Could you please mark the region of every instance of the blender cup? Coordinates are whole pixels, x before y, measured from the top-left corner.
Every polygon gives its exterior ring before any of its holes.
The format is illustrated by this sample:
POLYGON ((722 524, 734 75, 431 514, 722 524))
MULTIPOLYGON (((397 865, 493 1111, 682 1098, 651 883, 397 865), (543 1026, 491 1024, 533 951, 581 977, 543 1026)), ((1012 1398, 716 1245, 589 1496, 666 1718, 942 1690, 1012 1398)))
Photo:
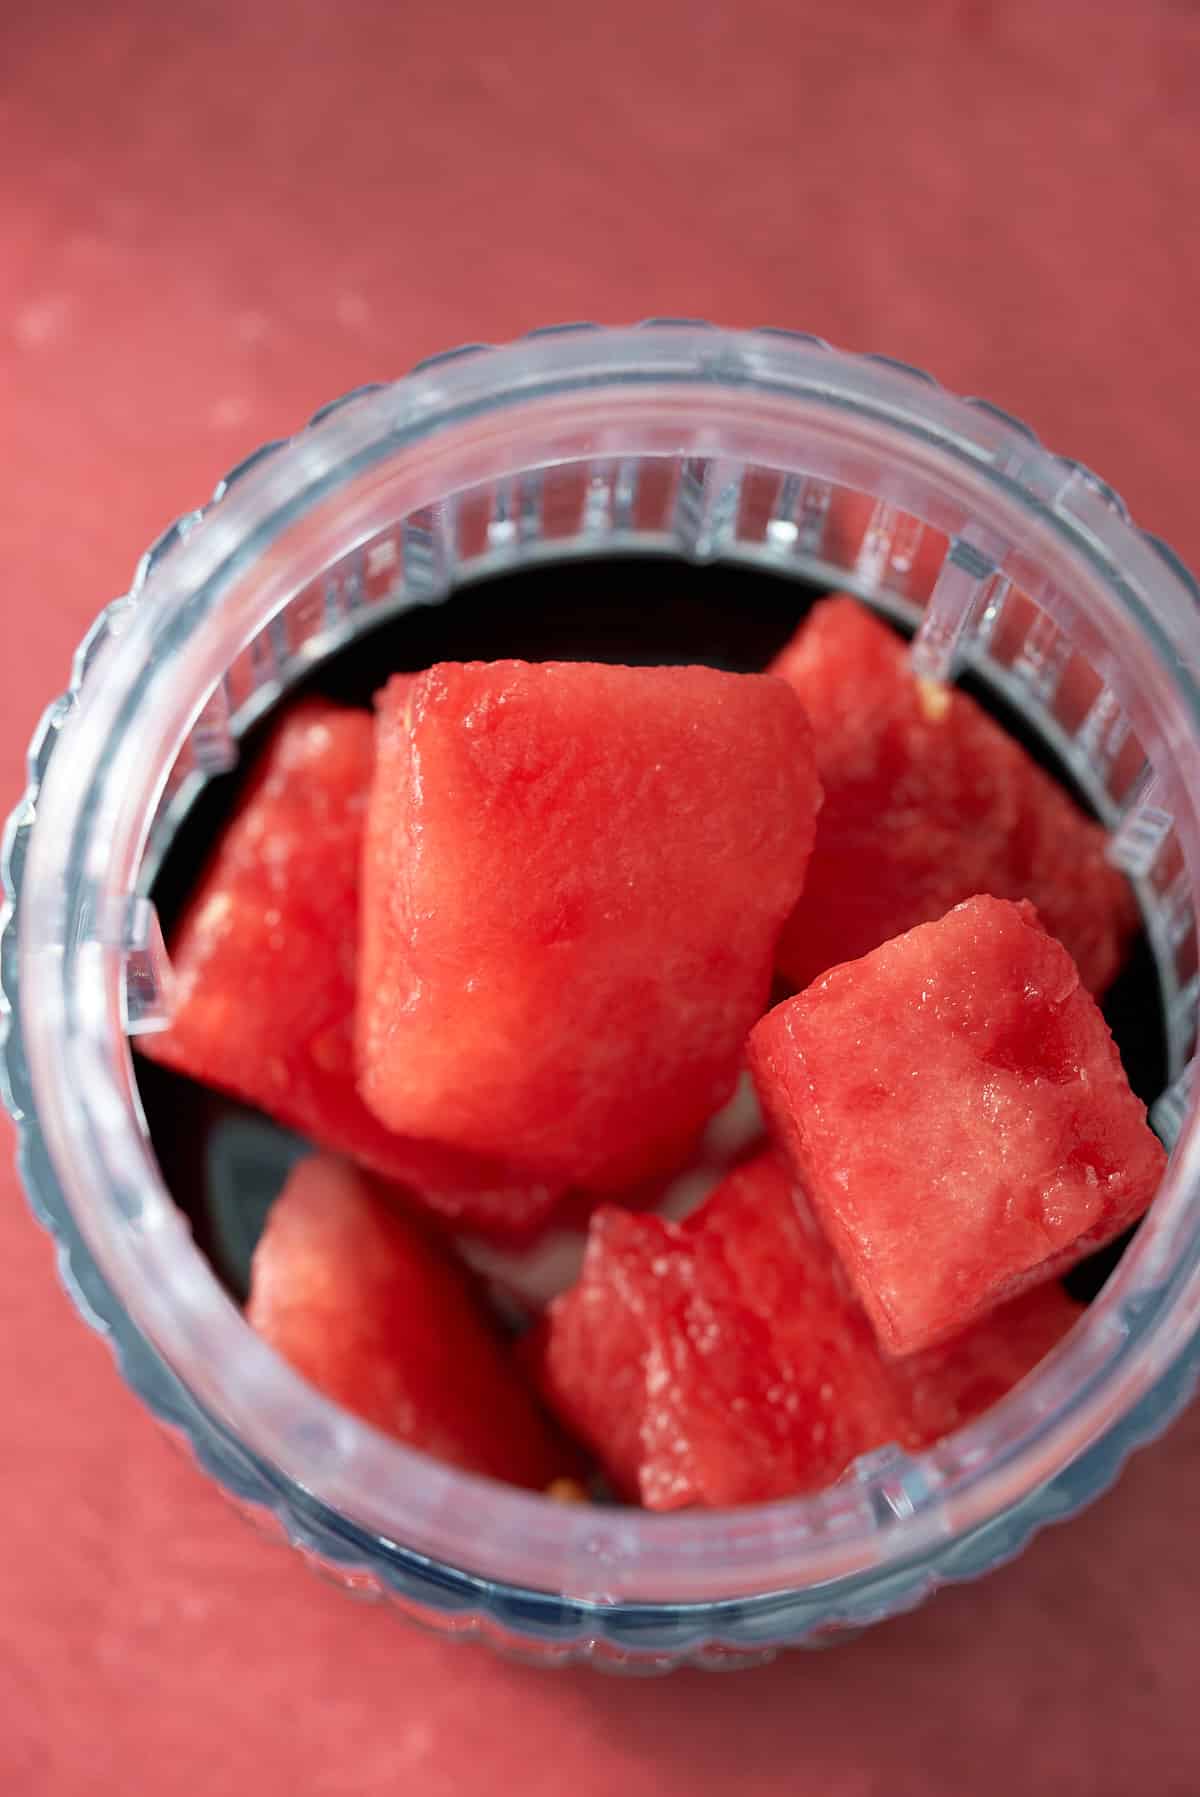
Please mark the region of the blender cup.
POLYGON ((1130 1450, 1162 1429, 1193 1389, 1200 1363, 1200 1149, 1189 1074, 1200 991, 1192 894, 1200 855, 1200 593, 1169 549, 1137 531, 1111 488, 990 406, 949 396, 920 372, 794 335, 656 321, 633 330, 571 327, 433 359, 394 385, 360 390, 327 408, 291 442, 267 446, 221 482, 210 505, 175 524, 142 560, 131 591, 98 618, 30 746, 28 790, 7 828, 3 968, 6 1102, 18 1128, 20 1171, 34 1211, 56 1238, 62 1278, 85 1319, 108 1338, 125 1378, 237 1503, 341 1582, 446 1631, 475 1633, 548 1664, 581 1658, 633 1670, 746 1663, 786 1645, 816 1644, 914 1605, 941 1584, 982 1574, 1105 1488, 1130 1450), (566 607, 573 559, 657 555, 678 588, 690 563, 727 562, 857 592, 911 629, 914 665, 931 678, 971 677, 1053 754, 1111 831, 1111 854, 1136 885, 1157 979, 1165 1075, 1151 1117, 1173 1152, 1159 1198, 1102 1292, 1049 1360, 992 1411, 921 1455, 881 1449, 820 1494, 729 1512, 664 1514, 553 1502, 460 1473, 386 1438, 319 1396, 254 1336, 204 1258, 162 1180, 140 1102, 129 1039, 170 1017, 171 971, 150 889, 163 853, 207 781, 235 766, 248 727, 318 662, 385 620, 490 575, 562 562, 566 607))

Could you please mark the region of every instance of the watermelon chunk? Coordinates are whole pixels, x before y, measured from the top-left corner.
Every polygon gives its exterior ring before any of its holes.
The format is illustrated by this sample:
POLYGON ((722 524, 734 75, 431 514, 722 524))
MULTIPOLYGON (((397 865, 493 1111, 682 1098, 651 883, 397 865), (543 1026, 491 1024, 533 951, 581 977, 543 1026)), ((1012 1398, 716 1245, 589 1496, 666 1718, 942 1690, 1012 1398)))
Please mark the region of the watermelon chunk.
POLYGON ((840 597, 818 604, 772 668, 793 686, 811 715, 825 800, 805 890, 782 936, 779 969, 800 989, 829 967, 857 958, 915 925, 937 919, 956 903, 979 892, 1034 902, 1046 927, 1068 947, 1089 990, 1101 995, 1115 975, 1137 924, 1136 906, 1125 878, 1105 860, 1105 832, 1081 813, 1064 790, 965 693, 914 678, 903 642, 854 598, 840 597))
POLYGON ((905 1361, 887 1361, 780 1156, 769 1150, 735 1171, 683 1226, 607 1208, 594 1217, 582 1275, 575 1288, 554 1301, 536 1341, 538 1378, 553 1409, 598 1455, 617 1491, 654 1509, 731 1506, 789 1496, 827 1486, 859 1455, 892 1441, 916 1451, 972 1418, 1025 1376, 1072 1324, 1080 1309, 1056 1284, 1037 1289, 946 1346, 905 1361))
POLYGON ((652 1215, 633 1213, 605 1204, 592 1215, 580 1279, 565 1293, 553 1299, 535 1332, 520 1343, 523 1356, 551 1411, 573 1436, 592 1450, 617 1492, 631 1502, 638 1502, 641 1459, 641 1430, 645 1407, 645 1359, 659 1302, 655 1264, 664 1265, 681 1240, 680 1228, 652 1215))
POLYGON ((646 1402, 642 1423, 641 1496, 648 1508, 667 1509, 696 1504, 723 1507, 819 1489, 833 1482, 856 1455, 901 1434, 902 1419, 864 1314, 850 1298, 827 1248, 798 1204, 793 1180, 780 1158, 769 1151, 732 1174, 684 1225, 686 1274, 675 1277, 676 1303, 651 1336, 644 1365, 646 1402))
POLYGON ((360 1091, 389 1128, 516 1160, 560 1181, 603 1192, 670 1172, 735 1086, 745 1034, 768 998, 776 938, 802 887, 819 799, 808 720, 785 682, 700 668, 628 668, 606 665, 507 662, 439 666, 379 699, 378 761, 367 832, 359 1047, 360 1091))
POLYGON ((327 1396, 388 1434, 460 1468, 540 1490, 574 1470, 569 1454, 555 1439, 502 1343, 492 1332, 460 1267, 363 1172, 328 1156, 299 1162, 270 1213, 254 1255, 247 1317, 252 1326, 291 1366, 327 1396))
POLYGON ((914 1451, 945 1437, 991 1407, 1044 1358, 1077 1320, 1082 1308, 1055 1279, 1034 1287, 999 1307, 964 1332, 939 1345, 887 1363, 906 1416, 900 1444, 914 1451))
POLYGON ((750 1063, 766 1111, 886 1350, 911 1353, 963 1329, 1007 1298, 1063 1270, 1125 1229, 1147 1208, 1160 1179, 1166 1157, 1127 1081, 1108 1028, 1065 949, 1039 927, 1034 907, 981 895, 826 976, 767 1015, 750 1034, 750 1063))
POLYGON ((524 1236, 543 1222, 562 1191, 495 1158, 486 1161, 437 1144, 404 1139, 389 1131, 364 1104, 357 1092, 354 1041, 362 840, 374 755, 374 724, 370 714, 309 700, 294 706, 276 727, 172 938, 171 953, 177 980, 177 1005, 169 1031, 139 1040, 147 1056, 250 1102, 290 1128, 408 1188, 435 1212, 459 1224, 502 1235, 524 1236))

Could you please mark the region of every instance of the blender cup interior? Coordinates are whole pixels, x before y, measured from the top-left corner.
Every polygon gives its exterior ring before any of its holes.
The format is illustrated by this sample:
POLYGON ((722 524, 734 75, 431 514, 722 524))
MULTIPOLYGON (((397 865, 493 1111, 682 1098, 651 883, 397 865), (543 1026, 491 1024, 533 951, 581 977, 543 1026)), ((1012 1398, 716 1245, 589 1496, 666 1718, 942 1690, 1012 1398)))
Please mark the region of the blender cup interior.
MULTIPOLYGON (((1174 1365, 1200 1314, 1200 1241, 1191 1164, 1190 1075, 1200 991, 1191 874, 1198 848, 1194 590, 1168 552, 1133 530, 1117 497, 1086 470, 1053 457, 1003 414, 951 400, 915 373, 799 340, 668 326, 641 333, 576 332, 433 365, 395 387, 353 395, 312 430, 223 483, 213 507, 170 532, 80 653, 73 696, 46 726, 39 807, 58 810, 60 829, 20 843, 27 895, 33 875, 65 894, 55 916, 20 909, 27 1113, 37 1112, 46 1154, 32 1173, 61 1188, 88 1261, 221 1440, 221 1478, 261 1505, 263 1480, 290 1507, 336 1531, 345 1564, 363 1560, 397 1584, 404 1552, 513 1589, 586 1605, 712 1604, 803 1593, 791 1634, 887 1612, 940 1578, 977 1570, 1047 1517, 1027 1509, 1174 1365), (1146 934, 1114 1019, 1159 1133, 1177 1150, 1155 1211, 1086 1320, 1026 1385, 977 1423, 920 1457, 884 1449, 820 1496, 728 1515, 657 1517, 582 1507, 577 1515, 433 1466, 327 1406, 253 1340, 166 1199, 150 1138, 164 1128, 149 1081, 145 1108, 126 1041, 169 1021, 173 984, 163 931, 261 718, 303 681, 360 700, 396 666, 506 654, 763 666, 813 594, 854 590, 911 635, 913 666, 932 679, 962 679, 1074 789, 1111 831, 1111 856, 1135 884, 1146 934), (65 1097, 53 1080, 55 1043, 78 1075, 65 1097), (1025 1521, 993 1533, 1024 1504, 1025 1521)), ((243 1136, 232 1159, 253 1186, 256 1146, 243 1136)), ((291 1151, 285 1141, 257 1172, 268 1187, 291 1151)))

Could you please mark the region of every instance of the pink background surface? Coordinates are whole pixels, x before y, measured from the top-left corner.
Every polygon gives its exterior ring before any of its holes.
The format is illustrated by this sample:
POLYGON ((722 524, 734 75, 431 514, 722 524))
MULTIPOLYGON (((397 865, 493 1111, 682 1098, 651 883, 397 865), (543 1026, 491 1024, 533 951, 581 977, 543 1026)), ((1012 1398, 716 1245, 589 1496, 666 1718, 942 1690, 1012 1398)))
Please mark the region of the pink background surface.
MULTIPOLYGON (((1197 469, 1200 151, 1200 11, 1192 0, 1012 0, 815 7, 806 0, 615 0, 593 7, 258 2, 51 4, 0 8, 0 769, 6 806, 16 796, 27 735, 89 617, 125 585, 140 549, 250 447, 295 427, 324 399, 456 342, 584 315, 615 322, 654 312, 792 325, 912 360, 1032 421, 1051 444, 1096 466, 1195 565, 1200 559, 1197 469)), ((155 1792, 157 1797, 490 1792, 932 1797, 1013 1791, 1194 1797, 1199 1788, 1200 1410, 1132 1464, 1116 1492, 982 1587, 955 1590, 851 1647, 724 1679, 695 1674, 646 1685, 528 1671, 422 1636, 326 1587, 249 1531, 149 1423, 56 1288, 50 1249, 0 1172, 0 1402, 6 1456, 0 1498, 0 1795, 155 1792)))

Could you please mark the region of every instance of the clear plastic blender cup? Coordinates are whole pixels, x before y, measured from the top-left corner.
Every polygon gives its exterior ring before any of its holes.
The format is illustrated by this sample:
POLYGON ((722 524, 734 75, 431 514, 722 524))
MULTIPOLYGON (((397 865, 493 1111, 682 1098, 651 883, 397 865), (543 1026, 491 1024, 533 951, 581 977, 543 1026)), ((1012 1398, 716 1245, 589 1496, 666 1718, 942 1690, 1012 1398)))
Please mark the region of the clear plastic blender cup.
POLYGON ((1200 1154, 1189 1075, 1198 999, 1193 891, 1200 848, 1200 619, 1196 585, 1166 548, 1136 531, 1112 490, 991 407, 950 397, 920 373, 795 336, 666 322, 623 331, 579 326, 436 359, 395 384, 348 395, 289 443, 270 446, 222 482, 210 506, 175 525, 143 560, 131 593, 104 612, 77 655, 69 691, 48 709, 31 749, 29 791, 8 824, 4 948, 7 1102, 19 1129, 21 1173, 34 1210, 58 1239, 63 1278, 87 1320, 109 1338, 126 1379, 234 1499, 346 1584, 450 1632, 474 1632, 550 1664, 581 1657, 637 1670, 750 1661, 785 1645, 820 1642, 913 1605, 942 1583, 983 1573, 1105 1488, 1130 1450, 1162 1428, 1193 1388, 1200 1359, 1200 1154), (959 1433, 915 1457, 885 1448, 819 1495, 729 1512, 664 1514, 557 1504, 454 1471, 383 1437, 321 1398, 250 1333, 163 1186, 139 1101, 129 1039, 169 1015, 172 979, 149 889, 161 853, 207 780, 234 765, 245 729, 321 658, 409 606, 435 604, 462 583, 540 563, 637 553, 688 563, 726 561, 860 592, 912 627, 915 664, 934 678, 969 672, 1017 712, 1089 796, 1139 894, 1160 990, 1167 1077, 1152 1116, 1173 1150, 1162 1192, 1116 1272, 1067 1340, 1011 1396, 959 1433))

